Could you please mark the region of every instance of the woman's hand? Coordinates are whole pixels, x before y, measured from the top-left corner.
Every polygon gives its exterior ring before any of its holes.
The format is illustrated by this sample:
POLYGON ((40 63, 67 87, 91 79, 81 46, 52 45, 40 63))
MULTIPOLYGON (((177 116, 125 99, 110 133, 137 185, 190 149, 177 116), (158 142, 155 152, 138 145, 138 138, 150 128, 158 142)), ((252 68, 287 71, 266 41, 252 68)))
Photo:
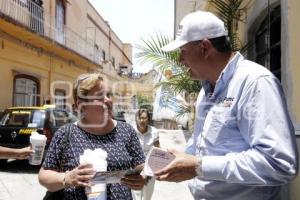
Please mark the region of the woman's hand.
POLYGON ((129 175, 125 175, 125 177, 121 179, 121 183, 124 185, 125 185, 134 190, 141 190, 147 182, 147 177, 140 174, 133 174, 129 175))
POLYGON ((32 147, 24 147, 26 148, 16 149, 15 151, 14 158, 17 159, 21 160, 24 159, 28 159, 30 155, 34 152, 31 148, 32 147))
POLYGON ((65 175, 65 186, 82 186, 84 187, 91 186, 90 181, 92 179, 96 172, 95 171, 92 164, 80 164, 79 166, 70 171, 67 171, 65 175))
POLYGON ((144 167, 144 164, 141 164, 137 166, 130 172, 130 174, 125 175, 125 177, 121 179, 121 183, 127 186, 132 189, 137 190, 141 190, 147 182, 148 180, 146 176, 142 175, 141 174, 142 171, 144 167))
POLYGON ((55 171, 50 169, 44 169, 42 166, 39 172, 39 176, 38 176, 40 184, 44 186, 50 191, 52 192, 57 191, 69 186, 84 186, 82 187, 90 186, 89 182, 94 175, 95 175, 95 171, 93 168, 92 164, 82 164, 70 171, 62 172, 55 171))
POLYGON ((27 147, 19 149, 11 148, 4 147, 0 146, 0 158, 7 159, 11 158, 16 159, 20 159, 18 160, 24 159, 28 159, 30 155, 34 152, 31 148, 32 147, 27 147))

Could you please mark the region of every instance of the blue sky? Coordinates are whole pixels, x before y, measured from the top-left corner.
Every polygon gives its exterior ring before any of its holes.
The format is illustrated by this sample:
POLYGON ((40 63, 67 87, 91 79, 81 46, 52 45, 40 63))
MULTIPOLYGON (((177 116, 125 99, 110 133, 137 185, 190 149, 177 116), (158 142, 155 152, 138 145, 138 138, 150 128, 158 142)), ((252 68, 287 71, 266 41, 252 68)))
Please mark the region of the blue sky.
MULTIPOLYGON (((96 9, 104 19, 108 21, 113 30, 119 37, 124 43, 130 43, 133 45, 141 43, 140 37, 145 39, 149 38, 157 33, 161 33, 166 36, 173 37, 174 11, 174 0, 89 0, 96 9)), ((134 71, 139 72, 145 72, 149 70, 151 66, 142 66, 135 60, 133 56, 134 71)), ((133 52, 135 54, 135 48, 133 52)))

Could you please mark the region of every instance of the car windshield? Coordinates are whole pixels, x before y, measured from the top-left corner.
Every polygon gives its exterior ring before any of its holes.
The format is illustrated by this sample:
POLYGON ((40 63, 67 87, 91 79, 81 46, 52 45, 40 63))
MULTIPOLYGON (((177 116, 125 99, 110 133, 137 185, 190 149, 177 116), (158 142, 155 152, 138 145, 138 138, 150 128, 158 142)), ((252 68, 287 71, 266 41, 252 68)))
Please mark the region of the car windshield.
POLYGON ((43 127, 44 124, 45 112, 44 110, 7 110, 4 114, 0 122, 0 125, 3 126, 16 126, 33 128, 38 127, 43 127))
POLYGON ((50 110, 50 120, 54 126, 61 126, 67 123, 73 122, 77 121, 77 118, 71 113, 66 110, 54 109, 52 110, 50 110))

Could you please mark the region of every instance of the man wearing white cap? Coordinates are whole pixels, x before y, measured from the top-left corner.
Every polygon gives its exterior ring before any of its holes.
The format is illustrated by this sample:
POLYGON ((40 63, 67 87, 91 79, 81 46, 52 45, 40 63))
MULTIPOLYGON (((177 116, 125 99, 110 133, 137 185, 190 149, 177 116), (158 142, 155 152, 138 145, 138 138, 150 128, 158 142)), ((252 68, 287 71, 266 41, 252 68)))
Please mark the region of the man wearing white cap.
POLYGON ((177 38, 172 42, 161 49, 165 51, 180 49, 180 62, 188 68, 191 78, 202 81, 202 88, 197 99, 196 110, 196 120, 193 135, 188 143, 186 153, 181 153, 174 150, 169 150, 177 157, 169 165, 155 174, 158 180, 177 182, 191 179, 189 185, 195 200, 278 200, 283 198, 282 188, 286 185, 296 176, 298 169, 298 157, 293 125, 289 116, 287 107, 282 88, 277 78, 264 67, 245 59, 239 52, 232 52, 224 23, 210 12, 197 11, 186 16, 181 21, 177 38))

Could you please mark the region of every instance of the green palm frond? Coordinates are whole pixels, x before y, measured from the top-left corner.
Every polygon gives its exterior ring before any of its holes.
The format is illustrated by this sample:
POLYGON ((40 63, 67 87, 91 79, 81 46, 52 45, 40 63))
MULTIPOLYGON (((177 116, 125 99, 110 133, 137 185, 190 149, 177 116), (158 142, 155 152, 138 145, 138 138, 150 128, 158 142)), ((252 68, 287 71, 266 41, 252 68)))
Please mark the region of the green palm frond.
POLYGON ((240 21, 241 22, 245 23, 244 14, 245 11, 247 7, 252 1, 253 0, 246 0, 248 1, 242 0, 209 0, 209 3, 216 9, 217 13, 217 14, 224 22, 228 30, 228 34, 231 40, 232 46, 234 51, 239 50, 241 45, 240 46, 239 40, 237 34, 237 25, 240 21))
POLYGON ((192 106, 190 105, 179 105, 179 111, 177 112, 177 116, 178 118, 186 115, 187 114, 192 112, 192 106))
POLYGON ((199 81, 195 81, 190 79, 190 78, 186 72, 183 72, 172 76, 168 79, 160 82, 156 84, 156 87, 160 87, 161 86, 168 89, 176 94, 182 93, 185 92, 189 94, 190 93, 199 92, 201 88, 201 85, 199 81))
MULTIPOLYGON (((156 88, 162 87, 165 90, 169 91, 175 96, 179 94, 199 93, 201 86, 200 81, 191 80, 185 68, 178 62, 179 58, 179 51, 171 52, 164 52, 160 49, 171 41, 171 39, 157 33, 155 38, 151 37, 149 40, 141 39, 143 43, 135 47, 140 51, 136 54, 136 58, 142 63, 149 63, 153 65, 163 75, 166 70, 170 70, 173 74, 169 77, 167 77, 158 83, 156 84, 156 88)), ((180 105, 178 109, 177 117, 186 114, 191 110, 190 106, 186 105, 180 105)))
POLYGON ((165 80, 158 83, 155 87, 163 86, 167 89, 172 90, 176 93, 187 92, 199 92, 201 87, 199 81, 191 80, 186 70, 178 61, 179 55, 179 51, 171 52, 162 52, 161 47, 169 43, 172 40, 160 34, 156 34, 156 38, 151 38, 147 40, 142 39, 143 44, 137 46, 139 53, 136 54, 136 57, 143 63, 150 63, 157 68, 163 75, 166 70, 171 70, 174 74, 169 78, 165 80))
POLYGON ((231 40, 232 49, 233 51, 237 51, 239 50, 241 45, 240 42, 239 38, 237 34, 238 33, 231 33, 230 39, 231 37, 230 42, 231 40))
POLYGON ((156 34, 156 38, 151 37, 151 38, 147 40, 141 39, 142 43, 143 44, 137 45, 136 44, 136 48, 140 51, 136 54, 136 58, 143 64, 148 63, 163 71, 165 69, 170 68, 174 66, 179 66, 178 60, 179 56, 179 52, 178 51, 170 52, 162 52, 161 47, 167 44, 172 40, 160 34, 156 34))

